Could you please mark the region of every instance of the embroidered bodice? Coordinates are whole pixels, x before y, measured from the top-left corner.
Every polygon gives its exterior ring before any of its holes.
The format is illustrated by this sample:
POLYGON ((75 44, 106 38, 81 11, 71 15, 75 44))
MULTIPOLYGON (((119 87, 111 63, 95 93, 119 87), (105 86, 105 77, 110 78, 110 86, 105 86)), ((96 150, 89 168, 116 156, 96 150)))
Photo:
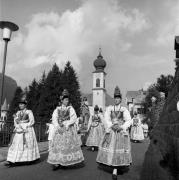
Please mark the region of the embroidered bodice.
POLYGON ((87 105, 83 104, 81 107, 81 112, 83 117, 84 116, 91 114, 90 113, 89 107, 87 105))
POLYGON ((101 122, 101 120, 99 116, 97 115, 93 115, 92 118, 92 122, 101 122))
POLYGON ((70 107, 63 108, 61 105, 60 109, 59 107, 57 111, 58 111, 58 122, 60 125, 63 121, 70 120, 70 107))
POLYGON ((136 116, 134 119, 133 117, 133 124, 134 126, 138 126, 139 124, 139 120, 136 116))
POLYGON ((113 124, 116 124, 117 123, 121 125, 124 123, 123 116, 123 112, 121 110, 121 106, 120 109, 116 110, 115 105, 114 107, 111 111, 110 116, 113 124))
POLYGON ((17 113, 17 119, 15 119, 19 122, 24 121, 29 121, 29 116, 26 110, 27 109, 19 111, 17 113))

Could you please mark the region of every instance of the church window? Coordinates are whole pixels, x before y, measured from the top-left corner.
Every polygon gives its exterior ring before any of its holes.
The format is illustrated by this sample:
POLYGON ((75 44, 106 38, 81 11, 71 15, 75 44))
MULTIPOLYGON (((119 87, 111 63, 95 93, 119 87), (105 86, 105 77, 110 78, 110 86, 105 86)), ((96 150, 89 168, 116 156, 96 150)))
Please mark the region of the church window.
POLYGON ((96 87, 100 87, 100 79, 98 79, 100 78, 96 79, 96 87))

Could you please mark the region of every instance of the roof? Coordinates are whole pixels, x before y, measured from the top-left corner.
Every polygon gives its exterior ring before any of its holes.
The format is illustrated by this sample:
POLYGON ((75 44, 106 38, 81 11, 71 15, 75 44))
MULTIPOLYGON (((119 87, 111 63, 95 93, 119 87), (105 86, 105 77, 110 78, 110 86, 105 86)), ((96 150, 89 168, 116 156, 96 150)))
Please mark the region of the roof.
POLYGON ((146 91, 140 90, 136 91, 127 91, 126 95, 127 101, 128 102, 132 102, 136 104, 141 104, 144 100, 146 96, 146 91))
MULTIPOLYGON (((106 107, 110 105, 114 105, 114 98, 113 98, 108 94, 106 92, 106 104, 105 105, 106 107)), ((89 94, 82 94, 82 98, 85 97, 87 97, 89 106, 93 106, 93 101, 92 100, 93 98, 93 94, 91 93, 89 94)), ((127 108, 126 104, 122 101, 121 105, 127 108)))
MULTIPOLYGON (((93 94, 91 93, 89 94, 82 94, 82 98, 85 97, 87 97, 89 105, 90 106, 94 105, 93 104, 93 94)), ((114 100, 110 95, 106 93, 106 102, 105 106, 108 106, 114 104, 114 100)))

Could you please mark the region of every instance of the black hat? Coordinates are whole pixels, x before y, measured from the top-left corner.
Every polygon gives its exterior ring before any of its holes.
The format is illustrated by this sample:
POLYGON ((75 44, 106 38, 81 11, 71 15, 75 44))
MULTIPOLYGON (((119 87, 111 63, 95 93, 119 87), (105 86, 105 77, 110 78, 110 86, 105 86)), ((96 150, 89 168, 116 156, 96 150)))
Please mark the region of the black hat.
POLYGON ((65 98, 69 98, 69 93, 67 89, 64 89, 62 93, 61 99, 63 100, 65 98))
POLYGON ((114 91, 114 98, 118 97, 121 98, 122 98, 122 95, 118 86, 117 85, 114 91))
POLYGON ((99 111, 99 109, 98 105, 95 105, 94 110, 95 111, 99 111))
POLYGON ((26 96, 23 96, 18 103, 21 104, 25 104, 26 106, 27 103, 26 96))
POLYGON ((103 112, 102 107, 101 109, 100 107, 99 112, 103 112))
POLYGON ((138 114, 135 110, 134 115, 138 115, 138 114))
POLYGON ((87 97, 83 97, 83 101, 87 101, 87 97))

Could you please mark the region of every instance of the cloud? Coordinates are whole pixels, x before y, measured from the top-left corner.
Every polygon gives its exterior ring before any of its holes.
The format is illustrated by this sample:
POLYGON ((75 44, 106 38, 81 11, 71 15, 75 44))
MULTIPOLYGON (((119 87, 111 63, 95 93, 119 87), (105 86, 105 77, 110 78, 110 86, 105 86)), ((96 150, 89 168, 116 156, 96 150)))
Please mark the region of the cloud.
POLYGON ((153 54, 140 55, 138 56, 132 54, 128 54, 126 59, 127 59, 125 63, 126 63, 126 65, 136 68, 140 69, 146 67, 144 68, 148 67, 152 67, 158 65, 160 66, 161 65, 168 63, 167 59, 157 56, 153 54))
POLYGON ((166 20, 161 21, 158 26, 157 35, 155 39, 150 40, 150 44, 154 45, 155 46, 169 46, 173 48, 174 37, 178 35, 179 35, 179 0, 175 0, 177 1, 167 1, 163 4, 165 5, 164 7, 165 9, 163 10, 167 13, 163 14, 166 20))
POLYGON ((9 63, 7 69, 8 73, 16 77, 21 83, 26 81, 21 79, 22 73, 27 71, 31 72, 27 78, 26 76, 27 81, 39 75, 39 69, 45 68, 54 63, 55 62, 61 67, 63 67, 67 60, 70 60, 77 71, 80 72, 82 65, 82 61, 85 61, 80 57, 88 56, 96 51, 96 47, 102 46, 114 53, 119 51, 124 52, 128 51, 132 47, 132 43, 126 40, 123 36, 124 33, 130 36, 137 34, 150 27, 147 19, 144 14, 137 9, 124 9, 117 0, 87 0, 82 2, 81 6, 75 10, 67 10, 60 14, 55 12, 34 14, 31 19, 26 25, 26 32, 18 32, 13 40, 10 48, 9 63))

